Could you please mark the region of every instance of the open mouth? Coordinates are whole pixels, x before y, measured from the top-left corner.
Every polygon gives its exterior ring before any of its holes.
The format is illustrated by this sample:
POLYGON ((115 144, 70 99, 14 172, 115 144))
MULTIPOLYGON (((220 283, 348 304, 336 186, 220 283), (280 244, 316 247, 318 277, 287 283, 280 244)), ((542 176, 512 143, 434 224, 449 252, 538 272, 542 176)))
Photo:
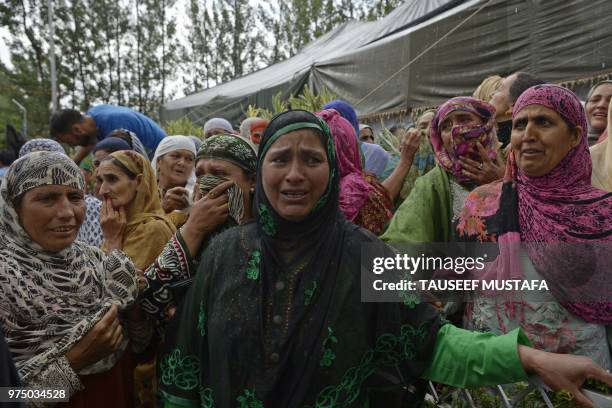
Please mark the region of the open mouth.
POLYGON ((541 150, 533 149, 523 149, 521 153, 523 157, 527 157, 527 158, 540 155, 542 154, 542 152, 541 150))
POLYGON ((289 190, 285 191, 282 191, 281 194, 285 200, 292 202, 298 202, 303 200, 307 196, 307 192, 303 190, 289 190))
POLYGON ((76 227, 74 226, 62 226, 58 227, 52 228, 50 229, 52 232, 59 233, 67 233, 72 232, 74 231, 76 227))

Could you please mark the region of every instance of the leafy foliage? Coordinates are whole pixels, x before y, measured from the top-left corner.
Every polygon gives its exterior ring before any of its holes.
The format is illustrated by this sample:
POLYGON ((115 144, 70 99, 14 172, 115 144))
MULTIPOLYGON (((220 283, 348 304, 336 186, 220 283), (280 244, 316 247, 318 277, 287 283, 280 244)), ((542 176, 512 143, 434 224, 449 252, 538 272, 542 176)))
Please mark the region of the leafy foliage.
MULTIPOLYGON (((495 394, 489 388, 469 389, 469 391, 477 407, 485 408, 502 408, 504 406, 499 396, 495 394)), ((569 392, 565 391, 558 391, 549 393, 550 400, 555 408, 578 408, 579 406, 569 392)), ((466 400, 462 398, 457 389, 450 387, 443 386, 439 393, 440 395, 445 396, 445 403, 453 407, 466 408, 470 406, 466 400)), ((516 406, 518 408, 545 408, 546 406, 538 390, 534 389, 527 394, 516 406)), ((518 383, 513 385, 513 390, 504 389, 509 399, 518 394, 527 387, 527 383, 518 383)), ((433 407, 438 406, 431 402, 427 402, 426 406, 433 407)))
MULTIPOLYGON (((352 19, 373 19, 382 17, 398 4, 400 0, 279 0, 254 4, 247 0, 53 0, 54 39, 60 107, 84 110, 101 102, 129 106, 157 119, 161 105, 172 97, 178 80, 180 90, 186 93, 196 92, 254 71, 292 56, 312 41, 335 27, 352 19), (182 15, 185 21, 176 21, 182 15)), ((49 49, 46 0, 2 0, 0 4, 0 25, 11 34, 7 41, 11 63, 8 67, 0 63, 0 104, 5 107, 13 97, 27 108, 29 136, 47 136, 51 106, 49 49)), ((316 95, 309 89, 305 89, 302 95, 281 99, 280 94, 274 101, 274 111, 282 111, 289 107, 316 110, 330 97, 325 90, 316 95)), ((10 122, 20 125, 21 115, 11 107, 0 111, 0 125, 10 122)), ((269 112, 257 111, 258 116, 267 116, 269 112)))
POLYGON ((175 135, 196 136, 200 138, 204 138, 204 132, 203 127, 193 122, 187 118, 182 118, 180 119, 166 122, 163 127, 167 135, 175 135))
POLYGON ((282 93, 280 92, 274 95, 272 99, 272 110, 258 107, 250 104, 245 112, 245 117, 258 117, 270 120, 276 114, 291 109, 301 109, 313 112, 322 110, 323 106, 329 102, 337 98, 337 96, 324 87, 321 92, 317 93, 311 90, 309 86, 305 86, 302 94, 291 96, 287 99, 282 99, 282 93))

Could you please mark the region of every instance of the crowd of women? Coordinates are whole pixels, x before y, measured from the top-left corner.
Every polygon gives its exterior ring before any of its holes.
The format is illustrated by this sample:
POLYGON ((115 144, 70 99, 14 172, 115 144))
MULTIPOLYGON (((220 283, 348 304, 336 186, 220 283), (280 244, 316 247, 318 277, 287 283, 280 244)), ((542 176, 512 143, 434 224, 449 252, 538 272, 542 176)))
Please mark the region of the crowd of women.
POLYGON ((335 100, 316 113, 290 109, 269 120, 248 117, 236 131, 225 118, 210 119, 204 127, 205 138, 175 135, 163 137, 150 158, 135 132, 117 128, 92 147, 90 156, 77 165, 55 139, 35 139, 25 144, 4 176, 0 189, 0 325, 6 344, 2 358, 15 363, 0 373, 6 385, 66 389, 70 406, 332 407, 349 406, 418 406, 424 399, 426 380, 461 388, 513 383, 537 374, 550 388, 569 390, 579 404, 592 405, 580 388, 589 378, 611 385, 612 308, 609 273, 609 245, 612 241, 612 147, 606 129, 612 121, 612 80, 595 84, 584 105, 572 91, 521 72, 505 78, 488 77, 471 97, 455 97, 416 117, 415 126, 381 139, 368 124, 360 124, 351 105, 335 100), (396 243, 496 242, 500 255, 487 263, 483 276, 493 279, 544 279, 554 283, 546 299, 537 302, 512 300, 477 290, 469 302, 444 304, 429 295, 395 303, 361 302, 362 247, 367 244, 381 256, 394 256, 396 243), (555 243, 589 249, 587 263, 578 249, 567 253, 541 251, 538 245, 555 243), (511 249, 524 242, 523 252, 511 249))

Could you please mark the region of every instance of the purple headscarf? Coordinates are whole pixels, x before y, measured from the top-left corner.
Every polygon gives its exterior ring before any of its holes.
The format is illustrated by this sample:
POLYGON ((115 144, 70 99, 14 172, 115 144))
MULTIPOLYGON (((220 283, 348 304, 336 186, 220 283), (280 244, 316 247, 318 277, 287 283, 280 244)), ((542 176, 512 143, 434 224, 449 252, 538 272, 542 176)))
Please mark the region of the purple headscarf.
POLYGON ((462 173, 462 167, 458 158, 462 156, 470 158, 477 161, 481 161, 477 146, 477 142, 481 143, 491 160, 495 159, 498 150, 494 117, 495 108, 487 103, 471 97, 454 97, 438 107, 430 126, 430 133, 431 141, 438 163, 460 183, 470 182, 470 178, 462 173), (441 124, 448 115, 456 111, 461 111, 471 113, 481 118, 484 124, 473 125, 454 126, 451 131, 451 151, 445 148, 442 139, 441 124))

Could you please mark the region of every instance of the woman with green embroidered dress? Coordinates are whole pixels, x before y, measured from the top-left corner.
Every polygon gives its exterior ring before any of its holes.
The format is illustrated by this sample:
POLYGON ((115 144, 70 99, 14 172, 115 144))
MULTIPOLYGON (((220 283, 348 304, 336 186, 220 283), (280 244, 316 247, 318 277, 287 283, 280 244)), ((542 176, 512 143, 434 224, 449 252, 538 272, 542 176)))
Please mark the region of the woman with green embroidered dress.
POLYGON ((370 244, 378 248, 382 255, 392 256, 393 252, 369 232, 346 221, 339 210, 339 174, 332 138, 324 121, 306 111, 290 111, 278 115, 270 122, 260 144, 254 205, 256 221, 227 230, 216 237, 205 250, 193 285, 167 331, 166 349, 160 364, 160 403, 165 406, 252 407, 414 406, 422 396, 421 378, 461 387, 513 382, 524 379, 533 370, 554 388, 567 388, 576 394, 585 377, 595 377, 612 384, 612 376, 585 358, 550 354, 522 345, 529 342, 519 329, 503 336, 465 331, 444 322, 429 303, 361 303, 360 298, 361 245, 370 244))

